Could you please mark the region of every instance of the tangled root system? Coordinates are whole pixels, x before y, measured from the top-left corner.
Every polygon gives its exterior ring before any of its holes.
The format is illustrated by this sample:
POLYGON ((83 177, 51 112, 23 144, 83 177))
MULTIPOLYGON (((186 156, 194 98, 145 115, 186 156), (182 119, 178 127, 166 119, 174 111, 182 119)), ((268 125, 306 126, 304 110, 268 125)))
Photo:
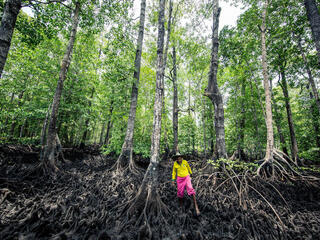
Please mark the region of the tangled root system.
POLYGON ((144 200, 140 198, 142 209, 127 215, 130 207, 136 204, 138 190, 143 178, 143 174, 134 174, 129 170, 115 172, 109 171, 117 157, 105 157, 98 154, 64 154, 68 160, 59 167, 64 171, 58 171, 56 175, 23 177, 37 162, 33 160, 17 164, 7 160, 5 154, 0 157, 0 239, 222 239, 318 239, 320 235, 320 192, 316 183, 305 180, 288 181, 268 180, 244 172, 240 173, 228 172, 214 172, 202 174, 198 171, 205 160, 189 161, 194 172, 198 172, 192 180, 196 193, 201 216, 197 217, 190 197, 184 197, 183 210, 179 208, 175 189, 171 184, 171 163, 163 161, 159 170, 159 184, 156 198, 148 198, 148 190, 144 200))

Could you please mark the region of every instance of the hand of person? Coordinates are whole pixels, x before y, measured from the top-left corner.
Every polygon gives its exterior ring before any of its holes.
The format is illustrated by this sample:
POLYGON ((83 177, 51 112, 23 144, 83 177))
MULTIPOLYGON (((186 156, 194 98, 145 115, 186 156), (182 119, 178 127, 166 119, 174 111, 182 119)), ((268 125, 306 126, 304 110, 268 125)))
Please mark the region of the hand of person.
POLYGON ((173 187, 174 186, 175 188, 175 181, 171 181, 173 187))

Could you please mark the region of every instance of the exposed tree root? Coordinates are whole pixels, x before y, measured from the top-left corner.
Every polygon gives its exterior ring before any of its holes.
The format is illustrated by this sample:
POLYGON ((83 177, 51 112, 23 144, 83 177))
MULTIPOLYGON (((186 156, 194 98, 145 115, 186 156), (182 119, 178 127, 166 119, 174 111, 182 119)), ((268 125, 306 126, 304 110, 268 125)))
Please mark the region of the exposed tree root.
POLYGON ((127 151, 122 151, 120 155, 115 163, 110 169, 111 172, 116 172, 118 173, 123 172, 128 170, 131 173, 135 175, 139 175, 141 174, 141 170, 136 164, 133 158, 133 154, 131 150, 130 152, 129 150, 127 151))
POLYGON ((273 154, 273 159, 264 159, 264 160, 257 170, 258 177, 259 176, 263 178, 269 178, 283 180, 281 181, 287 180, 293 182, 298 180, 301 181, 307 181, 310 183, 315 182, 315 184, 319 184, 320 178, 319 178, 312 176, 304 175, 298 172, 295 168, 298 169, 298 167, 294 161, 291 161, 289 157, 284 153, 276 149, 274 149, 273 154))
MULTIPOLYGON (((61 171, 56 172, 56 177, 48 176, 39 177, 31 175, 27 178, 21 178, 37 163, 18 165, 8 165, 5 172, 0 168, 0 238, 5 239, 159 239, 285 239, 318 239, 320 235, 320 191, 317 185, 318 181, 314 179, 309 181, 296 177, 293 181, 286 182, 276 179, 272 180, 253 175, 248 172, 234 172, 230 170, 201 174, 199 170, 205 160, 197 162, 189 160, 194 173, 192 182, 197 194, 197 199, 201 213, 200 217, 195 216, 191 197, 186 196, 181 210, 179 207, 175 189, 170 183, 171 164, 164 164, 160 165, 157 191, 153 192, 150 188, 146 187, 144 192, 137 195, 143 178, 143 174, 137 175, 131 173, 128 169, 124 172, 117 174, 109 171, 115 160, 96 156, 82 155, 80 159, 60 164, 61 171)), ((71 155, 65 153, 66 158, 71 155)))

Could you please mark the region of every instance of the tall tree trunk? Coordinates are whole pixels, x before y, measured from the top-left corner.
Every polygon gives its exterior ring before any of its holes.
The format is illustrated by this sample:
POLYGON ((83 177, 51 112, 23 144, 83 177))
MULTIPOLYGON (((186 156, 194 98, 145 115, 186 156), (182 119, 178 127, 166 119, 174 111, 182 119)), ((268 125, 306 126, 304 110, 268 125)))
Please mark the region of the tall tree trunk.
POLYGON ((207 154, 207 144, 206 129, 206 116, 205 112, 206 112, 205 106, 205 102, 203 97, 202 95, 201 100, 203 107, 202 113, 203 129, 203 144, 204 154, 205 158, 207 154))
POLYGON ((80 145, 80 148, 84 148, 85 146, 85 142, 87 138, 88 132, 88 128, 90 120, 90 116, 91 110, 92 100, 94 93, 95 89, 93 88, 91 92, 91 94, 88 106, 89 107, 88 114, 89 115, 85 122, 85 130, 82 137, 80 145))
POLYGON ((270 79, 270 83, 271 97, 275 114, 275 120, 276 126, 279 136, 280 143, 282 151, 287 155, 288 155, 288 151, 286 146, 287 146, 284 135, 283 134, 281 126, 281 116, 278 109, 274 96, 272 90, 272 79, 270 79))
MULTIPOLYGON (((4 126, 1 126, 0 129, 5 132, 7 128, 9 117, 7 116, 5 121, 4 126)), ((10 102, 10 106, 12 104, 14 97, 14 93, 12 93, 11 95, 10 102)), ((10 107, 6 108, 9 109, 9 108, 10 107)))
MULTIPOLYGON (((164 37, 165 29, 164 31, 165 0, 159 0, 159 6, 158 35, 157 46, 158 44, 157 51, 158 55, 157 60, 156 86, 154 107, 153 130, 151 142, 151 156, 149 168, 150 170, 150 165, 154 171, 154 167, 157 167, 159 162, 160 136, 161 127, 162 107, 162 103, 163 85, 161 84, 161 80, 164 76, 164 60, 163 53, 164 41, 164 37)), ((154 177, 152 181, 156 180, 154 177)))
POLYGON ((316 87, 316 85, 310 68, 306 57, 303 50, 301 43, 301 39, 299 37, 298 42, 298 46, 302 56, 306 69, 308 75, 308 79, 309 83, 310 84, 312 89, 313 95, 315 98, 318 110, 318 114, 320 114, 320 101, 318 91, 316 87))
POLYGON ((45 118, 42 127, 43 125, 41 132, 40 142, 41 148, 40 155, 40 159, 44 158, 43 157, 44 152, 45 148, 45 144, 46 140, 47 132, 48 123, 50 115, 51 104, 49 104, 47 111, 46 116, 45 118))
POLYGON ((104 142, 104 145, 108 146, 107 145, 109 144, 110 134, 113 124, 113 121, 112 123, 111 118, 108 122, 107 126, 107 130, 104 142))
POLYGON ((68 45, 63 59, 61 65, 58 83, 57 86, 52 104, 52 110, 49 124, 47 142, 46 148, 44 153, 42 161, 45 166, 49 166, 56 170, 56 163, 55 159, 56 151, 56 122, 60 101, 61 96, 63 88, 63 84, 69 67, 74 44, 76 36, 79 21, 80 3, 76 1, 74 12, 70 37, 68 45))
POLYGON ((267 129, 267 142, 265 160, 263 164, 258 168, 257 172, 260 176, 262 168, 262 167, 266 165, 270 165, 272 166, 272 170, 271 174, 274 175, 273 164, 274 139, 274 138, 272 118, 271 97, 269 85, 269 81, 267 60, 266 39, 266 21, 268 4, 269 4, 268 0, 265 0, 265 3, 263 9, 262 21, 261 30, 261 40, 262 56, 263 78, 264 87, 265 93, 265 103, 266 113, 265 118, 267 129))
MULTIPOLYGON (((136 210, 138 203, 141 208, 141 202, 145 202, 146 204, 159 203, 161 202, 159 195, 157 191, 159 159, 160 141, 161 127, 162 105, 162 96, 163 92, 162 88, 161 79, 163 79, 164 72, 163 61, 164 35, 165 31, 164 26, 165 4, 165 0, 159 0, 158 40, 157 41, 157 62, 156 85, 155 98, 154 107, 153 130, 151 140, 151 156, 150 163, 147 169, 142 182, 141 186, 140 186, 135 200, 128 212, 133 212, 135 208, 136 210)), ((155 209, 159 209, 158 205, 155 209)))
POLYGON ((104 145, 108 145, 110 137, 110 131, 112 127, 112 119, 113 107, 113 103, 114 103, 112 99, 109 113, 109 117, 107 125, 107 130, 104 142, 104 145))
POLYGON ((174 146, 173 151, 175 155, 179 150, 178 147, 178 110, 179 112, 178 105, 178 97, 177 82, 177 78, 176 53, 176 49, 174 44, 172 53, 173 69, 173 75, 172 79, 173 83, 173 126, 174 142, 174 146))
POLYGON ((212 43, 212 47, 210 68, 208 85, 205 94, 212 102, 214 106, 215 115, 214 120, 215 124, 216 138, 217 158, 227 158, 225 139, 224 116, 223 99, 218 87, 217 79, 218 61, 218 53, 219 43, 218 36, 219 20, 221 9, 219 6, 219 0, 213 0, 213 24, 212 43))
POLYGON ((319 65, 320 65, 320 17, 319 10, 317 5, 316 0, 304 0, 304 4, 306 8, 308 20, 309 20, 311 27, 313 38, 315 42, 316 49, 317 49, 319 65))
POLYGON ((11 41, 15 26, 18 14, 19 14, 21 7, 21 0, 7 0, 4 7, 0 29, 0 77, 1 79, 2 74, 6 61, 9 50, 10 49, 11 41))
POLYGON ((27 118, 26 118, 23 123, 20 129, 20 132, 19 137, 22 138, 23 136, 24 131, 26 123, 27 123, 27 118))
POLYGON ((136 53, 134 65, 135 65, 134 78, 135 80, 132 87, 131 98, 130 111, 127 126, 126 134, 121 153, 117 162, 120 166, 123 162, 129 162, 129 166, 132 167, 134 166, 132 155, 133 149, 133 138, 135 121, 137 104, 138 98, 138 90, 140 75, 141 62, 141 58, 143 42, 144 32, 145 18, 146 0, 142 0, 141 2, 140 19, 140 23, 138 36, 136 53))
MULTIPOLYGON (((164 73, 166 68, 167 62, 167 58, 169 47, 170 42, 171 30, 172 18, 173 4, 172 0, 170 0, 169 7, 168 25, 167 28, 167 36, 165 48, 163 59, 163 63, 164 73)), ((161 88, 164 88, 164 74, 161 80, 162 80, 163 87, 161 88)))
POLYGON ((245 78, 244 77, 241 88, 241 116, 239 122, 239 135, 238 152, 238 156, 239 160, 245 160, 244 147, 244 131, 246 119, 246 118, 245 98, 246 82, 245 78))
POLYGON ((320 147, 320 128, 318 118, 319 118, 320 110, 320 101, 318 92, 310 67, 302 47, 301 41, 301 37, 299 37, 298 40, 298 47, 302 56, 306 70, 307 71, 309 84, 307 85, 307 89, 309 89, 311 85, 310 97, 311 101, 315 101, 315 105, 313 102, 310 109, 313 123, 313 125, 316 137, 316 144, 319 149, 320 147))
MULTIPOLYGON (((16 126, 17 117, 14 117, 12 121, 10 132, 10 134, 13 138, 14 135, 14 131, 16 126)), ((21 101, 23 97, 25 90, 24 90, 19 94, 18 99, 18 104, 17 108, 20 108, 22 104, 22 101, 21 101)))
MULTIPOLYGON (((169 7, 168 25, 167 28, 167 36, 165 48, 164 53, 164 65, 163 63, 164 73, 165 73, 167 63, 167 59, 170 41, 171 31, 172 18, 173 4, 172 0, 170 0, 169 7)), ((162 97, 162 109, 164 117, 164 127, 163 129, 164 133, 165 153, 164 159, 165 157, 166 159, 168 155, 170 150, 169 151, 169 147, 167 137, 166 118, 165 96, 165 91, 164 93, 165 85, 165 81, 164 74, 162 80, 161 78, 163 92, 162 97)))
POLYGON ((300 164, 298 153, 298 149, 293 122, 289 96, 287 83, 286 78, 286 76, 283 68, 282 68, 280 73, 281 75, 281 87, 283 91, 286 108, 287 114, 288 124, 290 133, 291 147, 291 151, 292 157, 294 161, 297 165, 300 164))
MULTIPOLYGON (((257 109, 255 104, 253 103, 252 106, 253 106, 254 118, 255 128, 256 138, 258 138, 258 147, 255 147, 255 158, 258 159, 260 158, 261 152, 260 154, 261 148, 260 136, 259 131, 259 125, 257 117, 257 109)), ((252 81, 250 81, 251 97, 253 102, 254 101, 255 99, 253 93, 252 81)))
POLYGON ((103 123, 100 135, 99 145, 102 145, 103 143, 103 138, 105 130, 105 126, 106 124, 104 121, 103 123))
MULTIPOLYGON (((319 113, 316 106, 315 106, 313 93, 314 92, 310 91, 310 95, 311 105, 310 110, 312 118, 313 125, 315 133, 315 138, 317 147, 320 148, 320 134, 319 117, 319 113)), ((307 89, 309 89, 310 88, 308 84, 307 89)), ((320 156, 320 151, 318 151, 319 153, 320 156)))

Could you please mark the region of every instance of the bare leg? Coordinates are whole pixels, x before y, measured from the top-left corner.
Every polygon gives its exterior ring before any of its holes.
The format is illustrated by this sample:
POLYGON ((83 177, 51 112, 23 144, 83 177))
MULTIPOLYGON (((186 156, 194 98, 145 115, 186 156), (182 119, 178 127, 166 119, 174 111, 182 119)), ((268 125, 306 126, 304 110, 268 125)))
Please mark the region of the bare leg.
POLYGON ((196 215, 199 216, 200 214, 200 213, 197 203, 196 198, 194 193, 193 196, 194 206, 196 211, 196 215))
POLYGON ((183 206, 183 198, 177 198, 179 199, 179 203, 181 210, 183 206))

